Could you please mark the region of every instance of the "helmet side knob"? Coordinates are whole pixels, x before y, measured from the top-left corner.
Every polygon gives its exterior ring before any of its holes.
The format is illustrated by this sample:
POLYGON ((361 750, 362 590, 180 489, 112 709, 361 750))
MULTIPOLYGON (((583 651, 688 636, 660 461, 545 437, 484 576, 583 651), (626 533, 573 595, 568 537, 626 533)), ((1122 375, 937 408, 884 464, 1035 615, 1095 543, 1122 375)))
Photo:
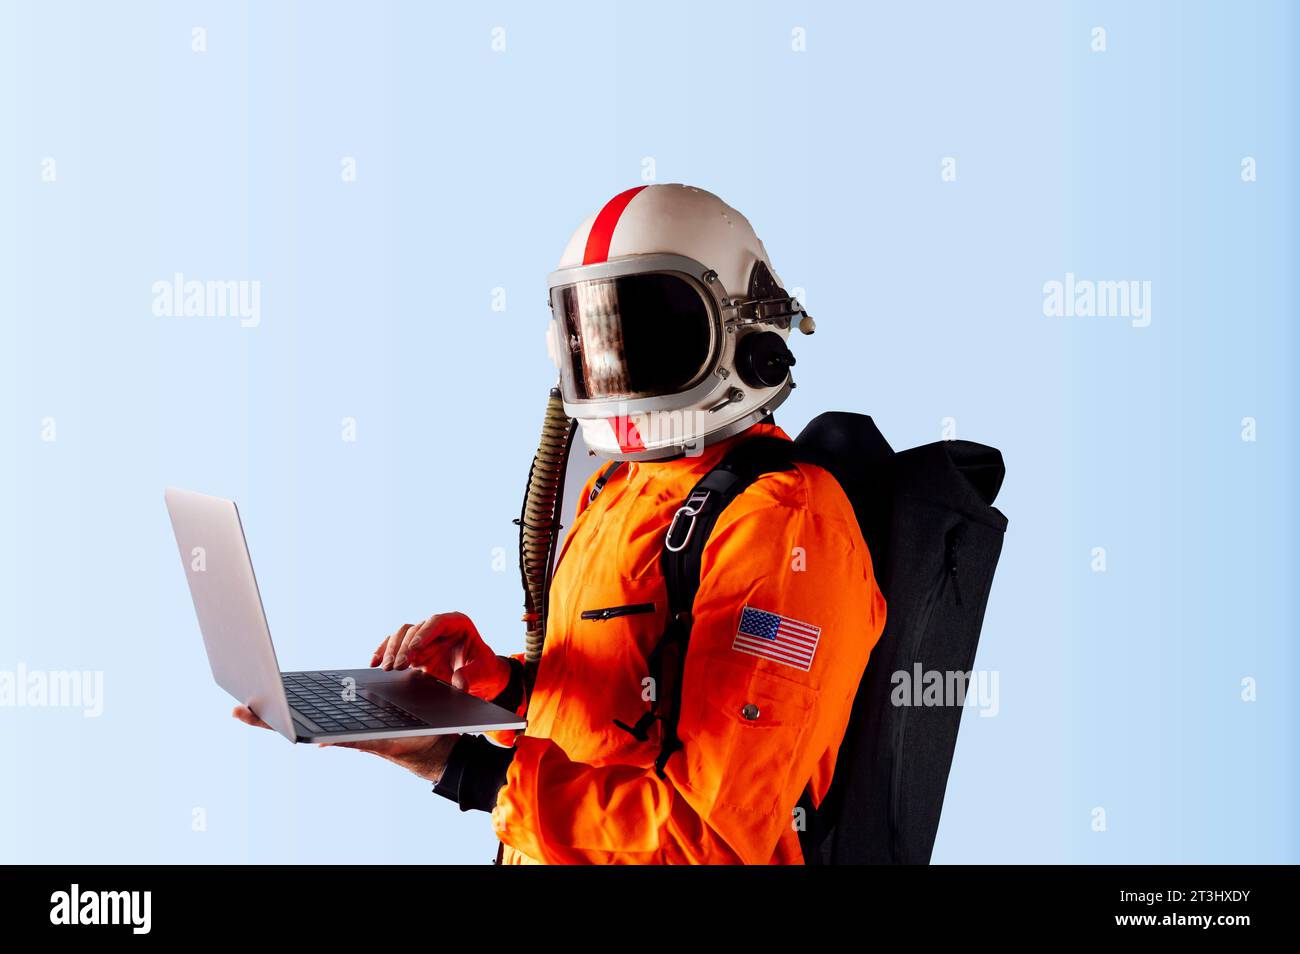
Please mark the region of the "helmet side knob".
POLYGON ((769 388, 776 387, 783 383, 796 360, 780 334, 770 331, 746 334, 737 345, 736 362, 737 370, 743 382, 753 388, 769 388))

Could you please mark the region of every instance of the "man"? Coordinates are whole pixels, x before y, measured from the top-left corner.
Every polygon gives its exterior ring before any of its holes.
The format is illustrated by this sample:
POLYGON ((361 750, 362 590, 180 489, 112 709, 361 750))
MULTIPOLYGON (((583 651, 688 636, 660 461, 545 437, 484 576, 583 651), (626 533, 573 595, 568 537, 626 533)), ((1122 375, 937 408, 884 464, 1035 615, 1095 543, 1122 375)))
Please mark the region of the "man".
MULTIPOLYGON (((350 743, 402 764, 466 809, 490 810, 506 863, 802 863, 796 805, 803 796, 817 806, 827 791, 859 681, 884 624, 885 608, 853 510, 831 475, 807 463, 760 476, 721 513, 703 549, 675 727, 681 749, 663 749, 663 726, 643 717, 658 697, 650 658, 669 622, 661 555, 673 521, 693 533, 691 505, 682 506, 697 482, 737 446, 758 437, 789 440, 770 417, 792 388, 787 338, 794 319, 809 334, 812 322, 778 281, 764 248, 745 218, 708 192, 679 185, 651 185, 619 194, 578 228, 551 280, 551 341, 567 413, 578 420, 589 449, 622 465, 603 469, 588 481, 558 562, 550 593, 545 644, 530 692, 522 659, 495 656, 466 615, 451 612, 401 627, 380 644, 370 663, 390 670, 413 666, 528 716, 528 730, 502 738, 442 737, 350 743)), ((240 707, 235 716, 256 725, 256 716, 240 707)))

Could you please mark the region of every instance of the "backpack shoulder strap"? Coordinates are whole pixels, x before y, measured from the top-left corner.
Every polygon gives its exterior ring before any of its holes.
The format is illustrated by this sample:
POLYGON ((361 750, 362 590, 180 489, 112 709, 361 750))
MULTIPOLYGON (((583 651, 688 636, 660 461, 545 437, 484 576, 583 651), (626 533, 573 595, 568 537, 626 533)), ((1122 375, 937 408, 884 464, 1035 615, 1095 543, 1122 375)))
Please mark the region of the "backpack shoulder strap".
POLYGON ((615 460, 604 467, 598 475, 591 488, 588 495, 587 504, 593 503, 603 490, 608 480, 623 466, 623 461, 619 460, 615 460))
POLYGON ((796 449, 792 441, 760 436, 739 444, 695 484, 689 495, 676 512, 666 534, 661 560, 667 591, 667 621, 664 632, 647 659, 655 691, 646 712, 631 727, 616 719, 615 723, 641 741, 647 741, 651 725, 658 720, 661 725, 661 747, 655 769, 662 779, 668 758, 683 747, 676 733, 680 707, 680 688, 693 619, 692 608, 700 583, 700 570, 704 549, 716 522, 728 505, 763 474, 788 469, 794 464, 796 449))
POLYGON ((795 447, 792 441, 760 436, 740 444, 725 456, 712 470, 699 480, 674 516, 666 535, 661 560, 668 591, 668 608, 671 616, 690 612, 700 583, 700 569, 704 550, 715 524, 728 505, 765 473, 790 469, 794 461, 795 447))

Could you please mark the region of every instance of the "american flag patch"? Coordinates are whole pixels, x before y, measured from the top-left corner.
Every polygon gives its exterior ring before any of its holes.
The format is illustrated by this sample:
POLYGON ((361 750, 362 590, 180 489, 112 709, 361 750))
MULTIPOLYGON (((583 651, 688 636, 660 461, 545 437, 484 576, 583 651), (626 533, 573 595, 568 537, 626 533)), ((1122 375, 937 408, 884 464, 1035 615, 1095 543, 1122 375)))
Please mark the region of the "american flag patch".
POLYGON ((810 669, 820 636, 820 627, 773 613, 744 606, 738 630, 731 646, 733 650, 767 659, 805 671, 810 669))

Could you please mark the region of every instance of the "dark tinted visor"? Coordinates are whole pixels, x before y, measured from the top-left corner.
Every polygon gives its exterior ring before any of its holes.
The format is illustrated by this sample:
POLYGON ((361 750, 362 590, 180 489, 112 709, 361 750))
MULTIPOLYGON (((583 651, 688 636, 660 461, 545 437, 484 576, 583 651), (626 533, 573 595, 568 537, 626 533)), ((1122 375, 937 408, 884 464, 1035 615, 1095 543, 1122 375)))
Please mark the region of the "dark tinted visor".
POLYGON ((552 289, 552 303, 561 334, 561 374, 573 400, 633 399, 679 393, 695 382, 710 358, 713 333, 711 311, 702 291, 684 276, 667 273, 652 273, 586 281, 552 289))

